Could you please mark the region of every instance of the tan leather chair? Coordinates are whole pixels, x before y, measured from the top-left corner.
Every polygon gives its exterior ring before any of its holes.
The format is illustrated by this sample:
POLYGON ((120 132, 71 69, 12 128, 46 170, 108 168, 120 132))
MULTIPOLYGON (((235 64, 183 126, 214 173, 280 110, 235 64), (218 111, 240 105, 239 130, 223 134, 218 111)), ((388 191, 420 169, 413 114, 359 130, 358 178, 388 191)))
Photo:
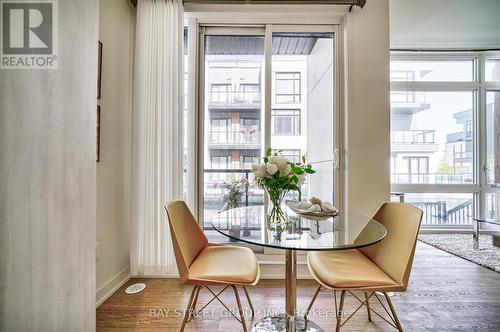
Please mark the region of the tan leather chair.
POLYGON ((214 296, 201 310, 202 310, 215 299, 222 303, 227 310, 232 314, 231 310, 220 300, 219 295, 227 289, 231 287, 235 295, 238 306, 239 317, 233 316, 242 324, 244 332, 248 331, 246 325, 237 286, 242 285, 253 315, 254 310, 245 286, 253 286, 258 282, 260 275, 259 265, 253 252, 248 248, 235 246, 211 244, 186 205, 183 201, 173 201, 165 207, 167 212, 176 261, 182 283, 188 285, 194 285, 183 320, 180 331, 184 330, 186 323, 195 317, 195 308, 200 290, 205 288, 214 296), (208 285, 221 285, 225 287, 216 294, 208 285))
POLYGON ((387 235, 383 240, 373 245, 356 250, 336 251, 320 251, 308 253, 308 264, 310 272, 320 284, 315 293, 305 313, 306 318, 319 292, 325 290, 333 290, 334 294, 337 323, 336 332, 348 321, 360 307, 366 306, 370 322, 372 311, 401 332, 402 327, 387 292, 404 292, 407 288, 415 250, 417 238, 422 217, 422 211, 414 206, 400 203, 386 202, 379 209, 373 218, 385 226, 387 230, 387 235), (342 323, 344 300, 347 291, 361 303, 353 313, 342 323), (369 302, 370 297, 375 297, 385 310, 392 322, 390 322, 370 307, 369 302), (390 308, 391 315, 379 298, 377 292, 382 292, 390 308), (353 291, 359 291, 364 292, 364 301, 354 294, 353 291), (337 292, 340 292, 339 308, 337 312, 337 292))

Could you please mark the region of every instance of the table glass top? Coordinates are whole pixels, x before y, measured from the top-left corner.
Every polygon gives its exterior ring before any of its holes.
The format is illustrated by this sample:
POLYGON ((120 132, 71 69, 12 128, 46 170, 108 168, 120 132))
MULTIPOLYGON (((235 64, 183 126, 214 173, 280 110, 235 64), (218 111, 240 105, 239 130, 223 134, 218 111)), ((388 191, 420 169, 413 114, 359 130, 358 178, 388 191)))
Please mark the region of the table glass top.
POLYGON ((227 210, 212 218, 212 225, 215 230, 231 239, 256 245, 284 249, 304 250, 308 251, 315 250, 343 250, 364 247, 375 243, 383 239, 386 235, 386 229, 383 225, 369 217, 350 212, 340 212, 337 216, 318 221, 312 220, 308 217, 300 216, 287 208, 288 223, 281 225, 272 225, 266 222, 267 209, 263 206, 251 206, 227 210))

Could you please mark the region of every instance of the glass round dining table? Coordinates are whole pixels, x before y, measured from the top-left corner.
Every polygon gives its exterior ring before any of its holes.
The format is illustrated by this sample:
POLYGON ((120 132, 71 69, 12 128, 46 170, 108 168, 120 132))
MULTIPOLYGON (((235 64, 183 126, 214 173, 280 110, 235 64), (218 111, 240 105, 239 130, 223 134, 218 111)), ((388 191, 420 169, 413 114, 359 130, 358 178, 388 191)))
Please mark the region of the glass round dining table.
POLYGON ((266 206, 251 206, 232 209, 222 212, 212 218, 212 226, 216 231, 233 240, 239 241, 254 245, 284 250, 286 262, 285 267, 285 313, 281 315, 264 317, 255 324, 252 331, 303 331, 314 332, 323 331, 317 324, 296 315, 297 251, 308 251, 323 250, 330 251, 360 248, 374 244, 382 240, 387 234, 386 227, 371 218, 356 213, 340 211, 336 216, 321 218, 299 215, 287 207, 286 211, 288 222, 281 224, 269 224, 266 220, 266 206))

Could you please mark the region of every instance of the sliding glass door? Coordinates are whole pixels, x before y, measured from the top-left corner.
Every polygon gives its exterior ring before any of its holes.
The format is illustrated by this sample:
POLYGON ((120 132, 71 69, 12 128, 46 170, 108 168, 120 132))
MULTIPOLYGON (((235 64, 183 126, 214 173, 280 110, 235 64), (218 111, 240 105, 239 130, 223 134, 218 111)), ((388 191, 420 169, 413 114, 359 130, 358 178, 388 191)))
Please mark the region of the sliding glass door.
MULTIPOLYGON (((335 108, 335 30, 333 26, 269 26, 223 27, 214 26, 200 27, 199 114, 200 121, 199 142, 199 158, 200 162, 199 183, 200 192, 199 203, 200 219, 208 232, 211 228, 209 219, 228 208, 264 204, 265 196, 263 191, 255 185, 250 165, 260 162, 265 149, 269 147, 280 152, 292 162, 298 162, 304 154, 317 170, 314 177, 307 179, 302 189, 302 198, 312 195, 333 201, 338 198, 335 192, 335 152, 338 136, 335 108)), ((289 198, 299 199, 298 194, 289 198)))

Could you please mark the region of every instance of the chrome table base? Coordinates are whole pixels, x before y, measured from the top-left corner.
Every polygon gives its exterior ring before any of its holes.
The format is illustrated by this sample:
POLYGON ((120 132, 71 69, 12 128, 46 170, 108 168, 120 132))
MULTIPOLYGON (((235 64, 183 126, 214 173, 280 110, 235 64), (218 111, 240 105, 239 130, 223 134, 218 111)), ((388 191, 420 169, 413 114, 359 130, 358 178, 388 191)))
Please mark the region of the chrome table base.
POLYGON ((294 326, 291 330, 286 328, 287 324, 287 319, 286 314, 281 314, 281 315, 263 318, 254 325, 252 332, 288 332, 292 331, 315 332, 324 332, 321 328, 313 322, 309 320, 305 321, 303 317, 295 317, 294 326))
POLYGON ((285 270, 285 307, 287 313, 275 316, 269 316, 262 319, 255 324, 251 332, 296 332, 300 331, 309 332, 323 332, 323 330, 317 325, 309 320, 306 321, 303 317, 296 316, 296 293, 297 287, 296 283, 297 275, 297 256, 295 250, 287 249, 285 252, 286 263, 285 270))

